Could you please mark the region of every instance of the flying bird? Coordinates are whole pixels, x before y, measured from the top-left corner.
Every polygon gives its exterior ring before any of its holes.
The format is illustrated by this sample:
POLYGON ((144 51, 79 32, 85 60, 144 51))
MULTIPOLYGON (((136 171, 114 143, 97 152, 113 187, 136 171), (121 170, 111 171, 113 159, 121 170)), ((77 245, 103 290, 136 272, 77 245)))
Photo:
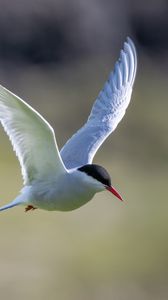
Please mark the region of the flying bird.
POLYGON ((15 199, 8 204, 1 207, 0 211, 19 205, 25 205, 25 211, 33 210, 38 208, 50 211, 70 211, 79 208, 93 198, 96 193, 107 190, 121 200, 122 198, 112 185, 110 176, 104 167, 92 163, 94 156, 101 145, 105 140, 115 129, 123 117, 130 101, 137 68, 137 59, 135 46, 131 39, 127 38, 120 53, 119 58, 115 65, 113 73, 111 72, 108 79, 93 105, 91 112, 86 123, 70 138, 59 152, 53 128, 50 125, 39 113, 23 100, 2 86, 0 86, 0 120, 3 127, 9 137, 20 163, 24 182, 24 185, 19 194, 15 199))

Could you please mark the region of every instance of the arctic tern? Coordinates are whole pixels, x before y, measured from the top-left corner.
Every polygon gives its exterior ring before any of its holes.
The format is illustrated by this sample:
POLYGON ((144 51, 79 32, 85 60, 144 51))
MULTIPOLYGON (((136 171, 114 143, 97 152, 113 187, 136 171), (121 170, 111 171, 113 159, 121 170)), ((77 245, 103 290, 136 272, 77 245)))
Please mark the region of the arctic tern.
POLYGON ((23 100, 2 86, 0 86, 0 119, 1 123, 9 137, 20 163, 24 182, 24 185, 18 196, 10 203, 1 207, 0 211, 19 205, 25 205, 25 211, 33 210, 38 208, 50 211, 58 210, 61 211, 70 211, 78 208, 92 199, 95 193, 108 190, 121 200, 122 199, 118 192, 112 187, 110 176, 106 170, 102 167, 92 163, 94 156, 101 145, 105 140, 115 129, 123 117, 130 101, 137 68, 137 58, 135 46, 131 39, 128 37, 121 51, 120 56, 114 67, 114 71, 110 73, 109 77, 103 88, 100 92, 93 106, 87 122, 70 138, 59 153, 53 128, 50 125, 42 116, 23 100))

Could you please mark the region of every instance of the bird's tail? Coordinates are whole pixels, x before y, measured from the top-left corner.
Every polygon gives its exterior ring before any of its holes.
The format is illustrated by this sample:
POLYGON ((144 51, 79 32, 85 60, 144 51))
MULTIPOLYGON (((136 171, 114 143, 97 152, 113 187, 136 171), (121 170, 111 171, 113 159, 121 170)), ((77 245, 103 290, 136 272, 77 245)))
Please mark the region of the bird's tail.
POLYGON ((1 207, 0 206, 0 211, 2 211, 13 207, 21 204, 21 202, 19 198, 21 197, 18 197, 12 201, 8 204, 1 207))

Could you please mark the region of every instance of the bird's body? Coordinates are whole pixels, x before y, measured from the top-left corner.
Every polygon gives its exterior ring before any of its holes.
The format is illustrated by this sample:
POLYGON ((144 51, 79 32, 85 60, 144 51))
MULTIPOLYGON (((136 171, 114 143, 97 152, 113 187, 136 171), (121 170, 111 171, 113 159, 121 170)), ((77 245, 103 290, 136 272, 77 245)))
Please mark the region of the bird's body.
POLYGON ((0 211, 14 206, 21 205, 26 206, 26 211, 37 208, 48 210, 55 210, 66 211, 73 210, 83 205, 93 198, 95 193, 106 190, 111 192, 121 200, 121 196, 118 193, 111 185, 111 180, 109 175, 103 167, 91 163, 98 148, 115 128, 122 118, 129 103, 136 73, 137 61, 135 48, 133 42, 128 38, 121 53, 118 61, 115 66, 114 72, 110 74, 109 78, 94 104, 90 115, 85 125, 64 145, 63 149, 59 153, 53 129, 41 115, 25 102, 2 86, 0 86, 0 120, 11 141, 20 162, 24 181, 24 186, 18 196, 10 203, 0 208, 0 211))
POLYGON ((103 190, 102 186, 96 183, 88 181, 87 178, 88 176, 76 170, 68 172, 61 176, 57 177, 48 177, 48 178, 36 181, 30 186, 24 187, 20 196, 21 198, 21 203, 23 203, 22 197, 24 197, 25 205, 29 205, 33 207, 48 210, 68 211, 76 209, 88 202, 93 197, 95 193, 103 190))

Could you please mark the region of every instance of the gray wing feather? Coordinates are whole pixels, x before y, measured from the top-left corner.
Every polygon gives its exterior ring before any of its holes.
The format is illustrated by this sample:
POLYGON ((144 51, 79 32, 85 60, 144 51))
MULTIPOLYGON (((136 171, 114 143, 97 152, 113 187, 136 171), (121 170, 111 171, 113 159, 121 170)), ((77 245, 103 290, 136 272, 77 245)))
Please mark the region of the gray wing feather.
POLYGON ((102 90, 99 94, 93 106, 89 117, 85 125, 75 134, 67 142, 62 149, 60 154, 67 168, 73 168, 90 163, 92 163, 94 156, 98 149, 104 141, 115 129, 123 117, 130 101, 133 86, 136 74, 137 64, 137 59, 135 46, 130 38, 127 38, 127 40, 124 44, 123 50, 121 50, 119 58, 115 65, 114 70, 110 75, 102 90))

